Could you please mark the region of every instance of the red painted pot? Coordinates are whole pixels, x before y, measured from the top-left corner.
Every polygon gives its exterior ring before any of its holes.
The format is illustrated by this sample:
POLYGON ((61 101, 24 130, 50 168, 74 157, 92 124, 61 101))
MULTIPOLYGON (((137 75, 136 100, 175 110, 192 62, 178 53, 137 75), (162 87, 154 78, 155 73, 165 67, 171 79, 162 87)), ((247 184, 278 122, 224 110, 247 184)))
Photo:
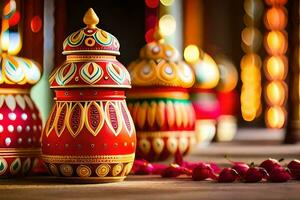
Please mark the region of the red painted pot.
POLYGON ((40 156, 40 139, 42 126, 42 122, 39 113, 39 111, 30 97, 30 89, 33 84, 37 83, 41 75, 41 67, 35 62, 28 59, 2 54, 1 63, 2 76, 0 78, 0 178, 7 177, 15 177, 27 175, 30 171, 34 162, 40 156))
POLYGON ((67 55, 67 59, 63 64, 56 68, 50 77, 51 88, 55 89, 55 103, 44 130, 42 141, 42 157, 46 164, 50 173, 55 176, 61 177, 66 180, 70 179, 82 182, 111 182, 123 180, 130 171, 134 160, 136 143, 135 129, 125 101, 125 89, 130 88, 130 77, 125 67, 114 57, 119 54, 119 43, 114 36, 96 27, 98 19, 93 10, 89 9, 84 18, 84 22, 88 26, 72 34, 65 40, 63 53, 67 55))

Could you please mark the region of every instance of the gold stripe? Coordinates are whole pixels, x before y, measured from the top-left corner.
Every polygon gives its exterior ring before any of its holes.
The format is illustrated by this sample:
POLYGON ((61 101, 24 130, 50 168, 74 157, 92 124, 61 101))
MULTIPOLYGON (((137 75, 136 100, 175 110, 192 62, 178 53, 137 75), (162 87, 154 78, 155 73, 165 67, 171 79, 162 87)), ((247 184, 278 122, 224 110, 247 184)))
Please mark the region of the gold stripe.
MULTIPOLYGON (((98 101, 96 102, 103 101, 110 101, 107 99, 113 98, 117 98, 124 99, 126 98, 125 95, 111 95, 110 97, 110 95, 106 97, 103 97, 103 99, 99 99, 101 98, 92 100, 91 99, 87 100, 60 100, 60 99, 59 97, 59 101, 57 97, 52 98, 57 102, 85 102, 98 101)), ((124 101, 122 100, 112 100, 115 101, 124 101)))
POLYGON ((21 154, 29 153, 33 153, 31 152, 37 153, 41 152, 41 148, 0 148, 0 153, 1 155, 7 153, 23 153, 21 154))
POLYGON ((118 176, 114 177, 53 177, 53 179, 61 180, 62 181, 83 182, 89 183, 106 182, 118 182, 122 181, 127 177, 125 176, 118 176))
POLYGON ((95 61, 100 59, 103 60, 103 59, 108 60, 112 60, 112 61, 116 59, 116 57, 114 56, 97 55, 96 55, 68 55, 67 57, 67 61, 79 61, 77 62, 86 61, 91 61, 95 62, 95 61))
POLYGON ((194 137, 195 133, 195 131, 182 131, 178 130, 180 131, 157 131, 147 132, 137 131, 137 137, 140 138, 144 138, 155 137, 153 138, 162 137, 183 137, 181 136, 190 137, 194 137))
POLYGON ((91 88, 89 87, 94 88, 109 88, 107 87, 112 88, 131 88, 131 85, 68 85, 64 86, 50 86, 50 88, 55 88, 53 89, 58 88, 91 88))
POLYGON ((120 55, 120 52, 119 51, 103 50, 78 50, 70 51, 66 50, 68 51, 63 51, 62 54, 65 55, 76 53, 88 53, 86 54, 91 53, 106 53, 114 55, 120 55))
POLYGON ((29 94, 30 92, 30 90, 28 89, 24 89, 8 88, 0 88, 0 93, 3 94, 29 94))
POLYGON ((127 93, 127 97, 130 99, 138 99, 142 98, 143 99, 160 98, 165 98, 182 99, 189 99, 189 94, 184 92, 162 92, 148 93, 138 92, 135 93, 131 91, 127 93))
POLYGON ((133 162, 134 160, 135 154, 133 153, 134 154, 120 155, 107 155, 87 156, 69 156, 49 155, 42 155, 42 159, 46 162, 48 163, 52 163, 77 164, 87 163, 88 164, 110 163, 122 163, 133 162))

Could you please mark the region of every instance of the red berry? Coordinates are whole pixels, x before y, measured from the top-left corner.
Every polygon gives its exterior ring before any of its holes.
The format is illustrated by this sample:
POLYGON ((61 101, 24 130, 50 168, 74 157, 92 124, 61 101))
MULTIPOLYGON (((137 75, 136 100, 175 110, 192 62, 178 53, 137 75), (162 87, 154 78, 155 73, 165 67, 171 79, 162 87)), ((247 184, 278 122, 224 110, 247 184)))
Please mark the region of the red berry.
POLYGON ((283 168, 277 167, 278 168, 274 168, 269 174, 270 176, 269 180, 272 182, 286 182, 291 179, 291 177, 289 173, 283 168))
POLYGON ((239 173, 240 177, 244 177, 246 173, 249 168, 249 165, 243 162, 239 162, 230 160, 226 154, 225 158, 231 163, 232 163, 232 166, 231 167, 239 173))
POLYGON ((266 178, 267 174, 268 174, 264 168, 258 167, 250 167, 247 171, 244 177, 245 182, 252 183, 256 182, 260 182, 263 178, 266 178))
POLYGON ((294 160, 292 160, 287 166, 289 170, 290 170, 292 175, 295 179, 300 180, 300 161, 296 159, 294 160))
POLYGON ((249 168, 249 165, 248 165, 244 163, 237 163, 233 165, 232 168, 232 169, 236 170, 241 177, 244 177, 249 168))
POLYGON ((274 168, 281 167, 282 167, 278 160, 270 158, 266 160, 261 163, 260 166, 260 167, 264 168, 269 174, 274 168))
POLYGON ((191 173, 192 172, 188 169, 183 167, 178 166, 180 165, 175 164, 171 164, 171 165, 162 171, 161 176, 164 177, 177 177, 181 175, 190 175, 191 173))
POLYGON ((134 163, 132 170, 131 170, 133 174, 142 175, 148 175, 152 173, 153 169, 153 168, 152 164, 148 162, 145 160, 135 160, 134 163))
POLYGON ((224 168, 220 173, 220 174, 218 178, 218 182, 226 183, 233 182, 239 177, 239 176, 238 172, 234 169, 230 168, 224 168))
POLYGON ((209 164, 206 164, 202 163, 200 164, 193 169, 192 175, 192 179, 195 181, 199 181, 204 180, 209 178, 216 179, 216 175, 213 173, 213 169, 211 168, 209 164))

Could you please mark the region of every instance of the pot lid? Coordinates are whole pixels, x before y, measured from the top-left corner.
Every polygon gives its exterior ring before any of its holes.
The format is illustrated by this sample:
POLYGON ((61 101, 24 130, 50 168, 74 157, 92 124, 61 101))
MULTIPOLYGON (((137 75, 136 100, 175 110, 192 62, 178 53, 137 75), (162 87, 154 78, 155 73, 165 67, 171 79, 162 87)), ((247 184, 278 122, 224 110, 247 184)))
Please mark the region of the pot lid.
POLYGON ((83 21, 86 26, 83 28, 69 35, 65 40, 63 44, 63 55, 78 54, 99 54, 118 55, 120 54, 119 49, 120 45, 116 37, 109 33, 95 26, 100 22, 98 17, 91 7, 85 14, 83 21))
POLYGON ((176 48, 169 44, 164 42, 164 40, 158 29, 157 29, 154 35, 154 42, 148 43, 141 49, 140 54, 140 58, 133 62, 129 65, 128 70, 131 76, 132 80, 132 85, 137 86, 164 86, 175 87, 190 88, 193 84, 195 80, 194 74, 191 68, 180 58, 180 54, 176 48))
POLYGON ((50 76, 49 81, 52 88, 108 88, 131 88, 131 83, 130 76, 127 70, 114 56, 119 54, 119 43, 114 36, 96 27, 99 19, 91 7, 86 13, 83 20, 87 26, 84 28, 68 36, 64 43, 64 54, 67 54, 67 60, 55 69, 50 76))

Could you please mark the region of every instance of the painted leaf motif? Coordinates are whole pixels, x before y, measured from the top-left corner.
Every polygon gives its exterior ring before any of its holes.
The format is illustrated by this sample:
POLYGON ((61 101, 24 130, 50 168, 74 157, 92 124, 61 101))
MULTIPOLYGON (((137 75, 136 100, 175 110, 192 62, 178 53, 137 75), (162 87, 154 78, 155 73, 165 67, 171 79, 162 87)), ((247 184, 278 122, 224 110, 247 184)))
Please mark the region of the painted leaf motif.
POLYGON ((77 68, 76 64, 72 63, 68 63, 64 66, 60 68, 62 69, 59 69, 56 75, 56 82, 60 85, 62 86, 66 84, 71 81, 74 76, 77 69, 77 68))
POLYGON ((99 133, 104 123, 104 116, 101 103, 99 104, 94 101, 90 103, 89 103, 86 108, 86 118, 85 123, 88 130, 95 136, 99 133))
POLYGON ((65 105, 64 103, 58 112, 58 116, 55 128, 56 128, 56 132, 59 138, 60 136, 64 130, 65 128, 65 118, 67 111, 67 105, 65 102, 65 105))
POLYGON ((163 151, 164 147, 164 140, 161 138, 154 138, 152 141, 152 143, 153 149, 156 154, 159 154, 163 151))
POLYGON ((124 107, 125 102, 121 102, 123 103, 120 103, 121 110, 123 118, 125 124, 125 128, 127 129, 129 136, 131 136, 133 129, 131 123, 132 125, 132 121, 130 119, 131 116, 129 115, 128 111, 125 107, 125 105, 124 107))
POLYGON ((47 137, 48 137, 50 133, 53 128, 53 125, 56 117, 58 106, 59 108, 59 104, 57 102, 55 106, 54 106, 49 118, 46 125, 45 132, 47 137))
POLYGON ((103 72, 101 67, 97 64, 93 62, 88 62, 90 63, 85 64, 80 71, 80 75, 83 81, 84 80, 86 83, 91 84, 92 84, 100 80, 103 75, 103 72))
POLYGON ((20 95, 16 95, 15 98, 18 105, 19 106, 24 110, 25 110, 26 106, 25 99, 20 95))
POLYGON ((7 97, 6 95, 5 102, 6 104, 11 111, 14 111, 16 107, 16 101, 14 97, 15 96, 9 95, 7 97))
POLYGON ((111 102, 108 101, 106 104, 105 108, 106 112, 106 116, 107 116, 106 120, 109 127, 112 130, 116 137, 120 132, 122 127, 121 123, 120 116, 117 106, 116 106, 111 102))
POLYGON ((107 66, 107 71, 111 78, 119 84, 122 84, 125 78, 125 74, 121 67, 120 67, 117 65, 112 63, 108 63, 107 66))
POLYGON ((10 167, 10 170, 12 174, 14 174, 18 173, 21 168, 21 162, 20 158, 16 158, 12 163, 10 167))
POLYGON ((83 120, 84 120, 82 116, 83 116, 83 108, 81 104, 80 103, 76 103, 71 110, 70 113, 68 120, 68 128, 72 136, 75 137, 78 135, 81 130, 83 126, 83 120))
POLYGON ((6 160, 2 157, 0 157, 0 175, 4 174, 6 171, 8 165, 7 164, 6 160))

